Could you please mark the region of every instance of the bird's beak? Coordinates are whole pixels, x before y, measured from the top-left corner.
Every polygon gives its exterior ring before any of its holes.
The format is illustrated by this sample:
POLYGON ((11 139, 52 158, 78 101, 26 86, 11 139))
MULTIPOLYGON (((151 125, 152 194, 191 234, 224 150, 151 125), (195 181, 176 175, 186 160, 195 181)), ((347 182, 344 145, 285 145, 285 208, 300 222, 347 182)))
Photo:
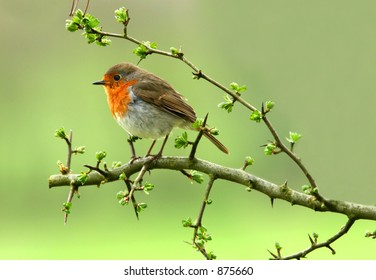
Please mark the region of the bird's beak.
POLYGON ((94 82, 91 84, 96 85, 105 85, 108 83, 106 81, 102 80, 94 82))

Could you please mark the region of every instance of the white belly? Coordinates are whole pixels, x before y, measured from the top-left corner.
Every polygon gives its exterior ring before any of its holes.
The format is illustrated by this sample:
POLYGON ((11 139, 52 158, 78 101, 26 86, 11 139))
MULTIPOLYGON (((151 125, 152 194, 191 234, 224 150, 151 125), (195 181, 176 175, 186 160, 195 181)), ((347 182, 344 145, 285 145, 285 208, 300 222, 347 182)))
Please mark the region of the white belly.
POLYGON ((132 102, 128 104, 128 109, 127 113, 123 116, 116 115, 116 119, 119 125, 130 134, 142 138, 146 138, 157 139, 165 136, 170 133, 173 128, 176 127, 188 128, 191 126, 187 122, 166 112, 164 112, 147 103, 143 102, 132 102))

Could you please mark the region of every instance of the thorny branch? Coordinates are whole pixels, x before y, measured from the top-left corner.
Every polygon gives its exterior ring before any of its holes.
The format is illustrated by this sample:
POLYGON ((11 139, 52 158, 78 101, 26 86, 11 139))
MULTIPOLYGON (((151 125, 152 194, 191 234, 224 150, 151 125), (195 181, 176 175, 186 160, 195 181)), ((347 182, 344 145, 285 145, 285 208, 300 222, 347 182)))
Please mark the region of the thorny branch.
MULTIPOLYGON (((354 217, 355 219, 376 220, 376 206, 368 205, 363 205, 350 202, 327 199, 330 208, 319 201, 312 195, 305 194, 294 190, 285 185, 278 185, 251 174, 241 169, 227 167, 197 158, 191 160, 187 157, 171 157, 163 156, 157 160, 152 161, 148 167, 148 170, 159 169, 167 169, 179 171, 184 170, 195 170, 207 174, 213 174, 215 178, 233 182, 251 188, 264 194, 274 199, 282 199, 294 205, 299 205, 320 212, 330 212, 339 213, 349 217, 354 217)), ((145 164, 150 161, 150 158, 139 158, 132 163, 125 164, 117 168, 110 170, 106 178, 102 175, 96 172, 91 172, 83 185, 78 180, 79 174, 71 174, 63 175, 59 174, 49 176, 49 188, 71 185, 77 185, 83 187, 91 185, 97 186, 99 184, 107 183, 117 181, 122 173, 129 177, 140 171, 145 164)))
MULTIPOLYGON (((198 230, 202 225, 202 219, 209 194, 215 179, 222 179, 235 182, 264 193, 273 200, 277 198, 289 201, 292 205, 297 204, 318 211, 327 211, 340 213, 349 217, 346 225, 336 234, 324 242, 318 243, 316 238, 309 237, 311 244, 309 248, 295 254, 285 257, 281 257, 281 248, 277 248, 277 255, 271 253, 275 259, 298 259, 303 258, 309 253, 319 248, 326 247, 335 253, 331 244, 348 232, 357 219, 363 219, 376 220, 376 207, 356 204, 350 202, 330 200, 325 198, 318 193, 318 187, 313 177, 297 155, 293 151, 293 144, 290 148, 283 143, 279 135, 266 115, 262 106, 261 120, 265 123, 273 137, 278 152, 284 152, 294 161, 309 181, 310 187, 316 191, 311 194, 304 194, 288 188, 286 184, 279 186, 245 172, 246 164, 243 169, 234 169, 221 166, 195 158, 195 152, 193 147, 189 158, 173 157, 162 157, 149 163, 145 158, 138 159, 133 162, 107 172, 103 174, 100 170, 90 169, 98 172, 87 173, 88 177, 83 185, 97 185, 107 182, 118 180, 120 172, 128 176, 140 171, 132 187, 128 180, 126 183, 130 198, 134 199, 133 194, 146 171, 158 168, 177 170, 192 169, 200 171, 210 175, 210 180, 207 187, 204 200, 196 223, 191 227, 195 228, 193 242, 201 253, 208 259, 210 258, 204 247, 196 242, 198 230)), ((209 76, 196 66, 180 51, 176 53, 168 52, 154 48, 128 35, 127 28, 130 18, 126 9, 127 19, 123 22, 124 28, 124 33, 120 34, 105 32, 100 29, 92 28, 90 32, 103 36, 125 39, 147 49, 146 55, 157 54, 180 60, 191 68, 197 79, 204 79, 233 98, 233 103, 237 101, 252 112, 258 109, 246 101, 236 92, 229 89, 209 76)), ((70 166, 70 157, 68 157, 68 172, 64 174, 51 176, 49 180, 49 186, 53 187, 65 185, 71 185, 70 198, 79 185, 78 175, 69 174, 70 166)), ((70 15, 72 15, 79 2, 73 1, 70 15)), ((204 131, 201 130, 196 140, 197 144, 204 131)), ((88 1, 85 10, 85 14, 90 1, 88 1)))
POLYGON ((305 258, 307 254, 308 254, 317 249, 325 247, 329 249, 334 255, 336 252, 331 246, 332 242, 333 243, 347 233, 354 224, 356 220, 356 219, 352 217, 353 218, 348 218, 348 220, 344 226, 340 229, 340 231, 324 242, 318 243, 317 242, 317 238, 312 238, 309 234, 309 239, 311 243, 310 247, 300 252, 284 257, 282 257, 280 251, 281 251, 278 247, 277 250, 277 255, 269 251, 269 252, 273 257, 273 259, 278 260, 283 260, 298 259, 305 258))
MULTIPOLYGON (((198 235, 199 230, 203 227, 202 222, 202 221, 206 206, 208 203, 210 192, 213 186, 213 184, 216 178, 213 175, 209 174, 209 181, 207 187, 205 191, 204 197, 198 216, 197 220, 195 224, 190 227, 194 227, 193 237, 192 241, 196 248, 203 254, 205 258, 209 260, 213 258, 212 257, 210 253, 208 253, 205 247, 204 242, 198 242, 197 238, 198 239, 203 239, 203 237, 199 238, 199 233, 198 235)), ((206 234, 206 230, 201 233, 202 234, 206 234)))

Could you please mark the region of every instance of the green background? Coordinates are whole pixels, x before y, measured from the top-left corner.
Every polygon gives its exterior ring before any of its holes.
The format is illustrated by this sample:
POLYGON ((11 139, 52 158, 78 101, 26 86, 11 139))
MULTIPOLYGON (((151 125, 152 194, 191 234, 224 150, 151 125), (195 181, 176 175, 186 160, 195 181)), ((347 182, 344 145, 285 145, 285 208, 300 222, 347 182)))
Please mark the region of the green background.
MULTIPOLYGON (((138 59, 131 52, 136 46, 129 42, 114 39, 111 47, 88 45, 79 33, 68 33, 64 27, 71 1, 10 1, 0 0, 1 55, 0 76, 1 157, 0 170, 0 259, 202 259, 201 255, 184 242, 191 239, 192 231, 181 226, 181 219, 197 216, 205 185, 192 184, 179 173, 166 170, 153 172, 145 178, 157 186, 149 196, 138 194, 138 200, 149 204, 138 222, 131 208, 119 206, 115 194, 125 187, 120 182, 103 185, 100 189, 93 187, 81 188, 81 199, 75 198, 68 224, 64 226, 61 208, 68 195, 68 187, 48 189, 47 178, 58 172, 56 160, 66 161, 66 144, 53 136, 55 129, 62 127, 74 130, 74 146, 86 145, 87 154, 73 158, 73 172, 84 171, 82 164, 95 162, 95 151, 107 150, 106 162, 118 161, 127 162, 130 156, 125 133, 112 118, 107 106, 103 88, 91 86, 111 65, 124 61, 137 63, 138 59)), ((114 21, 113 10, 126 4, 132 18, 129 28, 130 35, 142 40, 157 41, 161 50, 181 46, 186 56, 205 72, 225 85, 234 81, 249 88, 243 97, 259 108, 262 101, 273 100, 277 104, 269 118, 283 138, 290 131, 296 131, 304 135, 296 149, 315 178, 323 195, 330 198, 368 204, 375 204, 376 190, 374 181, 375 165, 375 74, 376 70, 375 1, 276 1, 131 1, 92 1, 89 11, 100 19, 105 31, 122 33, 122 26, 114 21)), ((267 249, 274 251, 274 241, 280 242, 284 256, 309 247, 308 233, 317 232, 321 241, 335 234, 345 222, 347 217, 329 213, 318 213, 277 200, 272 208, 268 197, 254 191, 248 194, 243 186, 222 181, 215 184, 211 197, 213 204, 208 208, 203 221, 214 239, 207 246, 221 259, 268 259, 267 249)), ((220 139, 232 151, 228 157, 204 139, 199 148, 198 157, 232 167, 241 167, 245 156, 251 155, 257 160, 248 172, 279 184, 287 180, 290 187, 299 190, 307 182, 297 167, 284 155, 267 157, 260 146, 272 138, 264 125, 249 121, 249 111, 237 104, 230 115, 217 107, 224 94, 204 81, 193 80, 190 69, 178 61, 153 54, 140 64, 168 81, 187 98, 200 117, 210 112, 209 123, 221 129, 220 139)), ((366 230, 374 230, 376 226, 373 221, 359 221, 348 234, 333 245, 337 252, 333 257, 328 249, 316 250, 308 259, 375 259, 375 241, 363 237, 366 230)), ((175 150, 172 139, 182 132, 176 129, 167 146, 164 155, 187 155, 189 150, 175 150)), ((136 143, 139 154, 145 153, 151 140, 143 140, 136 143)))

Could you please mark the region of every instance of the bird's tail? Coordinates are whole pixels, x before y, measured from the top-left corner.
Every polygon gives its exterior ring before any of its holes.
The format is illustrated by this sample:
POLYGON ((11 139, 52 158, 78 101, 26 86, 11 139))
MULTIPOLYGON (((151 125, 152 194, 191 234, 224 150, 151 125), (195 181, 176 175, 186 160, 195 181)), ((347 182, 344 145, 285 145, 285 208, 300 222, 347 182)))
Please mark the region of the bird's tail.
POLYGON ((204 131, 205 138, 206 136, 218 149, 227 154, 229 153, 229 151, 220 141, 207 131, 204 131))

